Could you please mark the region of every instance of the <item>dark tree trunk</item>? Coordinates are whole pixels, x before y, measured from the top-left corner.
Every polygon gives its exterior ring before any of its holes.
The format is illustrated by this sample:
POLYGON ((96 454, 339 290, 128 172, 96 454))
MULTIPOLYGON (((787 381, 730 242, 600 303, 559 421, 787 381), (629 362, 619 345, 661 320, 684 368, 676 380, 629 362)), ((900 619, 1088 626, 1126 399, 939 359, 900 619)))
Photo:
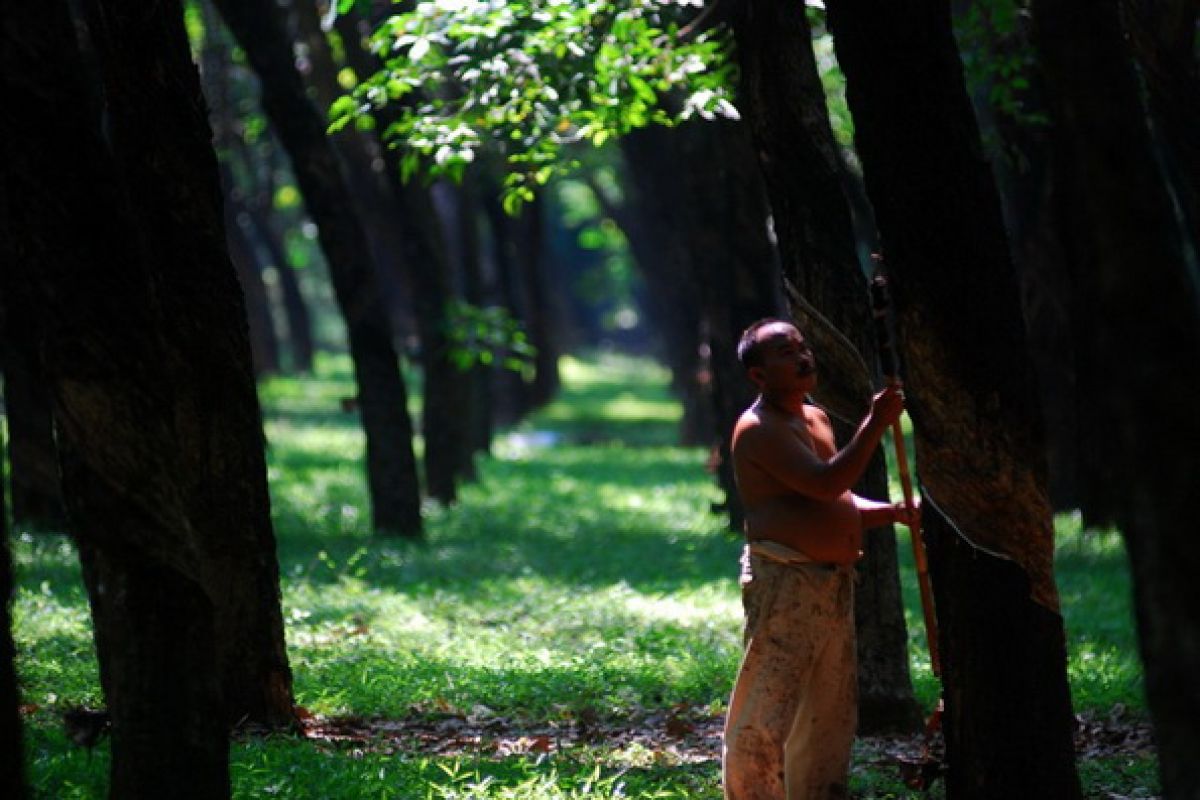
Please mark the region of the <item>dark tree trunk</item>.
POLYGON ((514 233, 518 239, 519 262, 526 299, 526 329, 531 342, 535 347, 533 380, 529 388, 530 400, 535 408, 549 403, 558 390, 560 383, 558 369, 559 341, 549 277, 545 260, 544 237, 544 204, 540 196, 522 208, 514 223, 514 233))
MULTIPOLYGON (((513 231, 516 222, 504 212, 499 199, 500 189, 496 183, 484 183, 484 208, 488 219, 496 268, 497 293, 508 312, 528 330, 527 310, 520 266, 521 256, 519 242, 513 231)), ((500 366, 494 373, 493 388, 496 394, 496 407, 497 421, 503 424, 515 423, 534 409, 530 390, 523 373, 500 366)))
POLYGON ((1053 574, 1053 527, 1044 466, 1044 440, 1023 328, 1016 276, 1010 260, 996 188, 981 149, 944 0, 892 6, 833 0, 826 6, 856 125, 856 140, 893 283, 923 495, 925 528, 938 611, 946 709, 944 717, 950 795, 971 798, 1080 797, 1071 736, 1074 724, 1066 673, 1065 639, 1053 574))
MULTIPOLYGON (((0 752, 9 755, 0 760, 0 794, 13 800, 23 800, 26 796, 23 771, 24 753, 20 718, 18 709, 20 701, 15 671, 15 649, 11 631, 10 604, 14 589, 3 481, 0 481, 0 752)), ((4 198, 0 196, 0 221, 5 217, 4 198)), ((0 252, 0 259, 7 255, 0 252)))
POLYGON ((248 343, 245 306, 227 250, 218 170, 196 67, 192 62, 180 4, 171 1, 146 10, 127 11, 115 0, 85 1, 88 23, 99 53, 107 100, 108 128, 139 227, 143 263, 154 267, 157 300, 167 320, 178 320, 166 335, 175 356, 168 373, 176 392, 175 433, 185 474, 205 477, 187 490, 185 511, 199 538, 204 561, 203 584, 215 609, 219 669, 227 724, 241 720, 281 727, 294 721, 278 585, 279 580, 263 449, 262 426, 248 343))
MULTIPOLYGON (((384 180, 383 193, 389 207, 395 208, 395 215, 383 224, 398 233, 398 244, 408 279, 421 347, 420 359, 425 379, 422 418, 426 488, 429 495, 446 504, 455 502, 467 428, 461 424, 464 415, 470 419, 468 373, 458 368, 453 359, 448 335, 450 303, 454 297, 450 280, 450 268, 429 188, 417 181, 402 183, 398 148, 382 150, 384 180)), ((312 30, 312 14, 299 3, 296 7, 310 34, 307 39, 314 53, 322 54, 318 63, 333 64, 324 35, 312 30)), ((358 37, 345 37, 342 44, 353 63, 371 62, 358 37)), ((346 142, 341 152, 352 153, 354 163, 363 163, 367 142, 346 142)), ((392 120, 386 116, 395 110, 384 109, 379 128, 384 130, 392 120)), ((361 171, 365 164, 351 171, 361 171)))
POLYGON ((226 209, 225 222, 230 257, 236 270, 237 276, 245 297, 254 372, 258 377, 280 373, 280 351, 261 265, 255 248, 239 218, 248 216, 236 203, 236 193, 231 180, 225 196, 226 209))
POLYGON ((682 303, 694 292, 701 314, 700 322, 709 352, 708 362, 715 429, 710 436, 717 449, 718 483, 724 491, 731 529, 741 530, 744 515, 734 481, 729 453, 729 437, 737 418, 753 399, 753 390, 736 359, 736 344, 742 330, 756 319, 780 314, 783 306, 776 287, 778 269, 767 231, 767 206, 746 133, 740 126, 722 123, 688 123, 676 129, 648 128, 627 136, 623 150, 639 192, 659 206, 654 219, 675 232, 665 257, 682 260, 686 272, 665 279, 680 283, 674 303, 682 303), (678 166, 680 158, 696 167, 682 171, 678 166))
MULTIPOLYGON (((1106 445, 1095 436, 1080 436, 1076 412, 1076 373, 1070 320, 1073 291, 1064 261, 1063 247, 1052 209, 1055 190, 1050 169, 1049 144, 1045 128, 1029 121, 1033 115, 1046 113, 1039 74, 1030 69, 1026 88, 1004 87, 1020 101, 1021 116, 1014 117, 1011 109, 996 104, 995 82, 988 80, 971 87, 974 108, 986 141, 998 143, 990 155, 1002 203, 1018 277, 1030 353, 1036 375, 1045 428, 1050 497, 1056 510, 1078 509, 1083 502, 1077 475, 1081 458, 1103 458, 1106 445)), ((1032 46, 1025 24, 1000 37, 983 10, 984 23, 971 41, 980 51, 972 56, 978 60, 1022 61, 1032 46)), ((956 15, 972 8, 968 2, 955 1, 956 15)))
POLYGON ((289 262, 282 243, 280 234, 269 217, 269 212, 252 202, 248 206, 249 220, 254 239, 265 251, 278 276, 281 299, 287 324, 287 340, 291 357, 290 368, 301 373, 312 373, 315 348, 312 333, 312 324, 307 303, 302 293, 296 271, 289 262))
MULTIPOLYGON (((480 238, 480 211, 477 185, 473 175, 468 175, 460 185, 454 186, 444 182, 435 187, 434 199, 443 228, 448 263, 453 265, 459 287, 458 292, 466 303, 479 310, 487 304, 480 238)), ((474 454, 490 452, 492 436, 492 417, 490 404, 491 370, 478 359, 479 353, 475 353, 465 380, 468 395, 466 433, 461 437, 458 473, 463 479, 472 481, 478 478, 474 454)))
POLYGON ((1161 166, 1157 162, 1115 3, 1039 2, 1033 4, 1035 38, 1045 76, 1052 119, 1056 183, 1073 190, 1060 198, 1061 219, 1069 231, 1080 301, 1076 325, 1081 375, 1089 381, 1082 388, 1081 427, 1103 437, 1108 446, 1104 462, 1084 465, 1089 496, 1107 492, 1112 499, 1102 510, 1122 528, 1132 566, 1136 612, 1149 707, 1155 726, 1165 798, 1200 797, 1200 771, 1194 754, 1200 751, 1200 687, 1195 678, 1200 666, 1200 584, 1196 580, 1200 554, 1194 543, 1195 478, 1200 472, 1200 457, 1192 443, 1200 440, 1200 423, 1193 402, 1200 390, 1200 326, 1193 261, 1189 261, 1161 166))
POLYGON ((1200 8, 1194 0, 1124 0, 1126 27, 1154 121, 1153 136, 1192 241, 1200 241, 1200 102, 1200 63, 1196 49, 1195 31, 1200 8))
MULTIPOLYGON (((821 368, 816 397, 838 419, 838 434, 843 442, 867 411, 876 356, 865 280, 857 253, 852 208, 844 188, 850 179, 829 123, 824 93, 810 43, 812 36, 802 5, 771 2, 748 4, 734 26, 742 74, 741 97, 771 200, 785 282, 791 295, 793 315, 814 343, 821 368)), ((898 578, 895 533, 890 529, 871 532, 866 539, 856 604, 859 661, 860 729, 864 732, 910 730, 920 722, 920 711, 913 695, 907 656, 906 631, 898 578)), ((880 453, 873 461, 857 489, 861 495, 878 499, 888 497, 886 466, 880 453)), ((869 203, 861 197, 858 218, 867 223, 872 218, 869 203)))
POLYGON ((680 443, 686 446, 712 446, 719 435, 715 421, 710 382, 702 379, 701 340, 701 307, 695 280, 691 274, 686 234, 676 208, 661 198, 662 180, 672 177, 670 171, 661 169, 670 161, 660 161, 663 136, 656 128, 643 128, 631 132, 620 140, 628 167, 623 188, 630 199, 623 205, 614 204, 597 183, 592 181, 591 188, 607 216, 614 220, 626 235, 632 254, 645 283, 648 302, 654 313, 649 322, 662 338, 664 360, 671 372, 671 387, 684 409, 680 427, 680 443))
POLYGON ((412 425, 407 408, 407 396, 366 236, 354 213, 354 202, 346 186, 337 158, 325 134, 323 118, 310 101, 292 61, 291 44, 280 21, 275 5, 268 0, 218 0, 214 2, 261 80, 263 106, 289 154, 308 209, 319 228, 336 295, 346 323, 359 394, 359 404, 367 439, 367 469, 374 527, 378 532, 419 537, 421 530, 419 482, 412 447, 412 425))
MULTIPOLYGON (((5 233, 13 259, 1 277, 9 300, 37 309, 48 386, 53 397, 64 489, 72 531, 85 555, 103 680, 113 720, 111 797, 229 797, 227 730, 219 678, 215 612, 206 587, 206 530, 189 519, 189 495, 200 485, 245 479, 230 467, 211 475, 182 451, 193 443, 184 434, 193 421, 180 418, 174 383, 184 359, 170 342, 193 319, 155 305, 161 284, 147 264, 113 158, 100 137, 100 120, 90 107, 67 3, 4 4, 0 72, 6 106, 23 108, 24 114, 5 116, 5 233)), ((175 25, 136 40, 152 58, 162 58, 157 73, 148 69, 131 89, 156 93, 161 80, 178 80, 177 64, 189 64, 180 8, 170 3, 156 7, 175 25)), ((197 96, 180 91, 179 101, 156 108, 164 116, 197 96)))
POLYGON ((8 427, 8 449, 12 503, 12 518, 15 525, 47 529, 61 528, 65 521, 53 428, 51 405, 34 340, 36 321, 28 318, 29 308, 5 308, 4 334, 0 347, 3 364, 5 413, 8 427))
POLYGON ((259 377, 280 372, 279 342, 275 330, 260 257, 243 224, 249 222, 244 199, 247 192, 237 184, 236 173, 251 178, 257 173, 247 164, 237 173, 231 163, 235 154, 244 149, 237 128, 230 77, 232 53, 226 42, 227 38, 216 24, 215 15, 209 13, 205 21, 206 35, 201 55, 201 68, 205 95, 211 109, 210 118, 215 146, 219 154, 219 165, 224 205, 224 225, 229 253, 245 300, 254 374, 259 377))

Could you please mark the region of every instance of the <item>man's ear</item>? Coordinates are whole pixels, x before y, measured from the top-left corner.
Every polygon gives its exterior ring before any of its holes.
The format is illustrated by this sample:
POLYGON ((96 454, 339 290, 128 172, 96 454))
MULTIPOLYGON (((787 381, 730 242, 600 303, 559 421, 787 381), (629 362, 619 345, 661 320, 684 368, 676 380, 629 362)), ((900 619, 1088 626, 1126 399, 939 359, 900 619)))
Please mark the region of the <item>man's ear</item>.
POLYGON ((765 371, 762 367, 756 366, 752 366, 747 370, 747 374, 752 383, 757 387, 761 389, 765 381, 765 371))

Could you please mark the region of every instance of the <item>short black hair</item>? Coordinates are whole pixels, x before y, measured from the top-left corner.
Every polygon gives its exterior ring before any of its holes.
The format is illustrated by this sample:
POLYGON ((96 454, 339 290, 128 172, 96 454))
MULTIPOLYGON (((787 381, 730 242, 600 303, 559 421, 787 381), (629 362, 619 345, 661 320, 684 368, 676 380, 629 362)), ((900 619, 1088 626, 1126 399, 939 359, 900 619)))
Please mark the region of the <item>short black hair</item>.
POLYGON ((791 320, 769 317, 758 320, 747 327, 740 337, 736 351, 738 360, 746 370, 761 364, 762 354, 761 343, 757 338, 758 331, 764 327, 778 323, 795 326, 791 320))

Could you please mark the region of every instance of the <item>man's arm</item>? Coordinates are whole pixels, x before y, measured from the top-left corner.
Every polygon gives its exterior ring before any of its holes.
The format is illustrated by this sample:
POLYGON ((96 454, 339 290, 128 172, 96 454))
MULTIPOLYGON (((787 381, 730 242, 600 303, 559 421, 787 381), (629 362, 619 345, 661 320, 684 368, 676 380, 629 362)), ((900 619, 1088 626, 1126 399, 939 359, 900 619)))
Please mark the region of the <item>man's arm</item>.
POLYGON ((788 428, 774 425, 758 425, 743 432, 740 444, 747 458, 790 489, 807 497, 824 501, 835 500, 851 488, 862 475, 876 446, 886 430, 899 416, 903 407, 899 389, 888 387, 875 396, 871 410, 847 445, 827 461, 821 459, 788 428))
POLYGON ((881 527, 891 524, 902 524, 910 528, 919 523, 920 515, 919 502, 914 498, 915 507, 910 511, 903 502, 888 503, 867 499, 854 494, 853 499, 860 513, 863 530, 881 527))

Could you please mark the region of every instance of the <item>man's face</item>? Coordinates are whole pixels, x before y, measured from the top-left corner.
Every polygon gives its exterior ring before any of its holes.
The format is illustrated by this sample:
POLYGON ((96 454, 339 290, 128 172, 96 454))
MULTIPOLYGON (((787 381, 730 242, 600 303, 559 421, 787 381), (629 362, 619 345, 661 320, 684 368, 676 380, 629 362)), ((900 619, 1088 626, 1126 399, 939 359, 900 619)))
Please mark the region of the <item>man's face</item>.
POLYGON ((815 387, 817 378, 815 357, 807 341, 795 326, 780 322, 765 326, 755 333, 761 354, 760 363, 749 370, 750 377, 762 391, 793 393, 808 393, 815 387))

